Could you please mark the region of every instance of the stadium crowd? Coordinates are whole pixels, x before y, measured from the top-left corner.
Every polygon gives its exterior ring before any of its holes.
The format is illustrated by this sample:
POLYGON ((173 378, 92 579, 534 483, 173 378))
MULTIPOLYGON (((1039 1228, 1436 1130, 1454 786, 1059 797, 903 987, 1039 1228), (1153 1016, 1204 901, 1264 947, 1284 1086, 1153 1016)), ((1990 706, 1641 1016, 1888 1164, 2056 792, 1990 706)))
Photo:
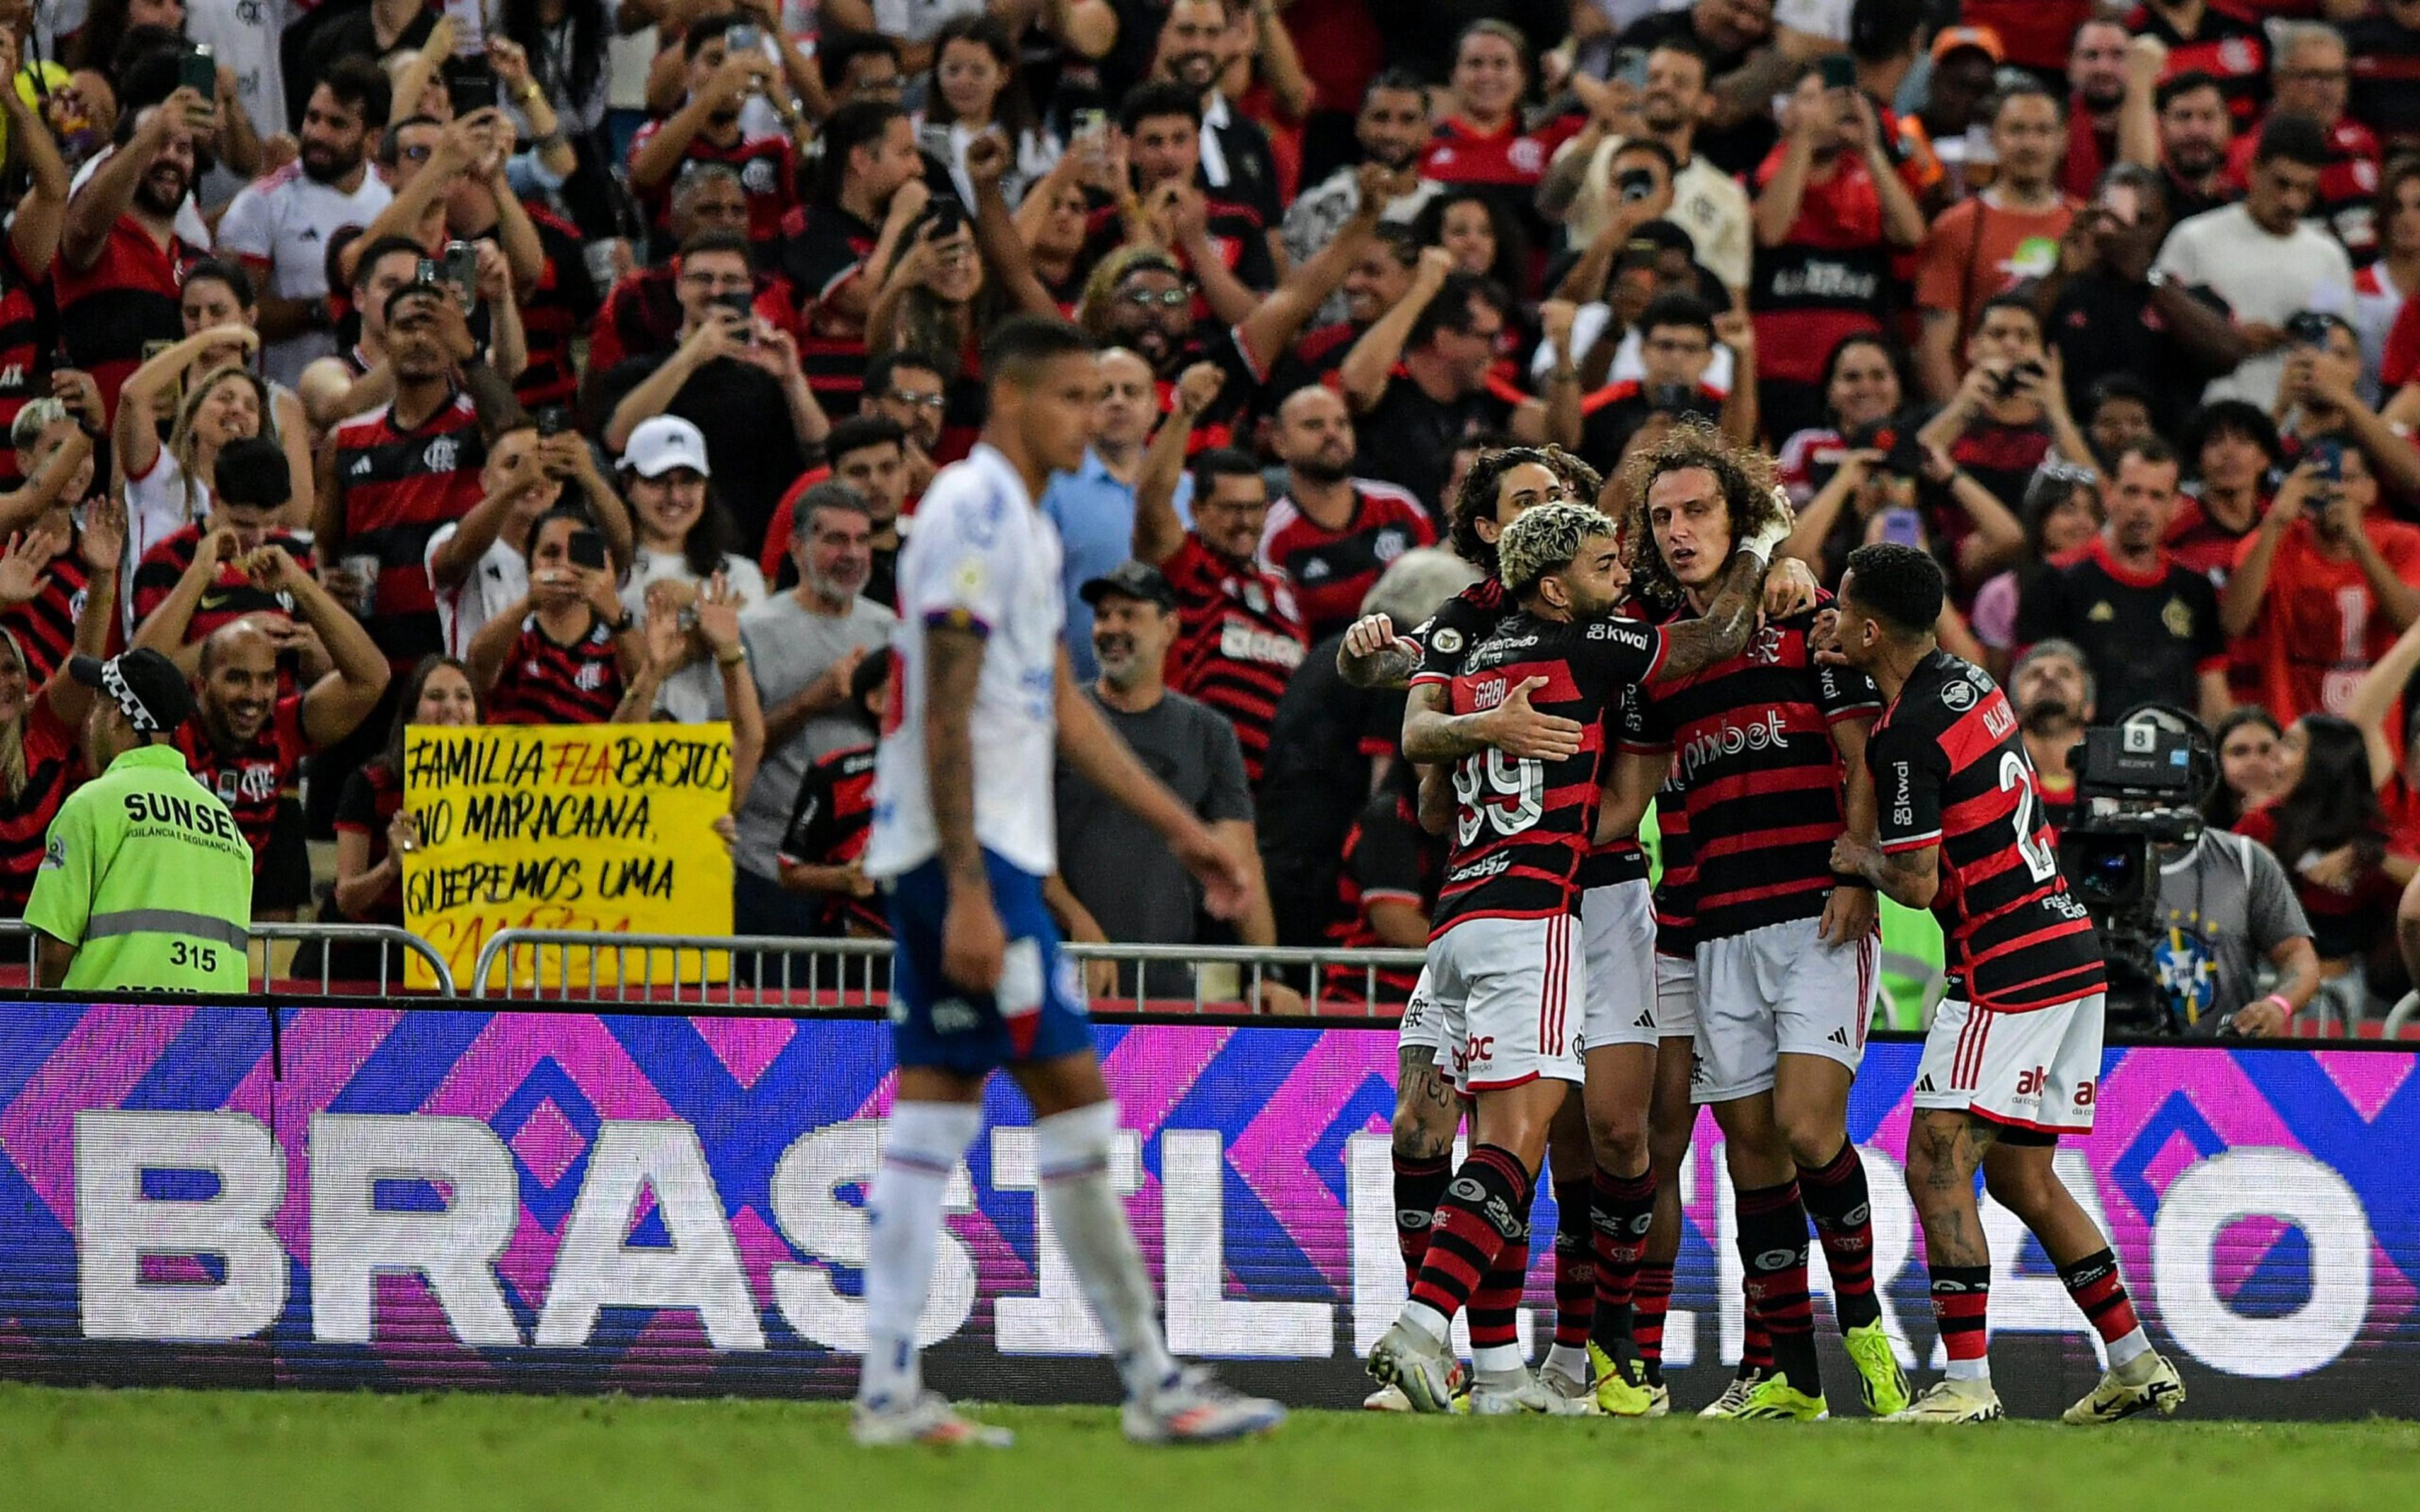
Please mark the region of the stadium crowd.
POLYGON ((1068 655, 1112 725, 1262 877, 1241 918, 1218 924, 1165 847, 1063 770, 1055 909, 1074 938, 1155 943, 1424 945, 1441 857, 1397 747, 1404 694, 1346 685, 1336 651, 1365 610, 1411 626, 1480 575, 1463 482, 1492 449, 1554 446, 1605 477, 1693 416, 1774 453, 1797 514, 1783 549, 1829 589, 1862 543, 1927 548, 1948 575, 1941 642, 2007 681, 2054 821, 2074 803, 2068 752, 2084 727, 2151 700, 2207 720, 2224 753, 2210 854, 2172 858, 2171 988, 2240 1007, 2267 956, 2291 999, 2392 1000, 2405 984, 2392 921, 2420 850, 2420 767, 2404 713, 2420 646, 2420 302, 2419 2, 1695 0, 501 0, 489 7, 405 0, 0 0, 8 233, 0 268, 0 902, 22 911, 51 817, 83 775, 67 656, 133 642, 169 652, 194 678, 197 711, 178 743, 255 847, 256 916, 401 922, 402 728, 419 724, 730 719, 748 783, 735 800, 736 928, 787 936, 882 932, 864 846, 899 548, 935 469, 966 455, 983 420, 982 338, 1009 314, 1067 314, 1100 346, 1096 442, 1043 501, 1063 544, 1068 655), (315 888, 306 841, 334 834, 334 885, 315 888))

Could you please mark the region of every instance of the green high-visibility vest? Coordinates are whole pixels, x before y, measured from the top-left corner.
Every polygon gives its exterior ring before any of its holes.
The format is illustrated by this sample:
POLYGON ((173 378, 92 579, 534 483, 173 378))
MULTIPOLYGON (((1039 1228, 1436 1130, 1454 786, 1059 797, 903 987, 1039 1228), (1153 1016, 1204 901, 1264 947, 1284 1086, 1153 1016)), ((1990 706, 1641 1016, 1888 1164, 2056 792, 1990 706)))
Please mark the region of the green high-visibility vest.
POLYGON ((62 985, 68 990, 242 994, 248 987, 247 950, 253 882, 253 852, 225 805, 190 775, 183 753, 166 744, 152 744, 120 753, 102 775, 70 794, 54 816, 24 917, 29 924, 78 949, 62 985))

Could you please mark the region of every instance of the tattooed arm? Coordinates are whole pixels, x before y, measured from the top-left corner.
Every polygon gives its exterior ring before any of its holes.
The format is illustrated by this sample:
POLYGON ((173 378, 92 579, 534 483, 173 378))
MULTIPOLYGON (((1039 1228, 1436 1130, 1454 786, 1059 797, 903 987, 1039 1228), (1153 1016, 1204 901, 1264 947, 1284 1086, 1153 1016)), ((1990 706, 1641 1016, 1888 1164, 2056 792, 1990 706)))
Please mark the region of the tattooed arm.
POLYGON ((1938 891, 1938 845, 1893 854, 1885 853, 1873 844, 1845 833, 1835 841, 1831 864, 1835 872, 1862 876, 1891 900, 1912 909, 1930 908, 1938 891))
POLYGON ((1749 550, 1734 551, 1714 597, 1701 617, 1665 627, 1665 653, 1656 675, 1657 682, 1683 678, 1743 652, 1755 626, 1766 565, 1764 560, 1749 550))

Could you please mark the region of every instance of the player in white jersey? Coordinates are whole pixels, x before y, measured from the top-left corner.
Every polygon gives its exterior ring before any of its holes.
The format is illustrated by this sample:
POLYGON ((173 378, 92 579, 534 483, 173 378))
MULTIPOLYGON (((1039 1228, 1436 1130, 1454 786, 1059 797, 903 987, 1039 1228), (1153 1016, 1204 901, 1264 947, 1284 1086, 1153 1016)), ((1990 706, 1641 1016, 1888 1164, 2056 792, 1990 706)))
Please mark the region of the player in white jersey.
POLYGON ((1042 1208, 1109 1344, 1127 1392, 1122 1425, 1139 1442, 1206 1442, 1272 1429, 1285 1415, 1278 1403, 1239 1396, 1171 1358, 1158 1327, 1154 1291, 1108 1171, 1119 1119, 1101 1075, 1080 985, 1042 901, 1043 882, 1056 868, 1051 795, 1055 756, 1150 823, 1204 886, 1207 906, 1226 918, 1242 911, 1250 885, 1241 861, 1145 769, 1074 685, 1062 643, 1061 545, 1034 502, 1050 472, 1078 468, 1090 442, 1099 378, 1090 340, 1065 321, 1018 316, 999 328, 984 353, 989 417, 974 453, 935 478, 899 562, 894 695, 879 748, 865 871, 887 887, 896 948, 892 1011, 900 1076, 876 1173, 868 1195, 867 1349, 851 1427, 860 1443, 1005 1443, 1006 1433, 970 1423, 922 1384, 915 1331, 927 1296, 949 1180, 982 1125, 981 1093, 991 1071, 1004 1065, 1032 1103, 1042 1208))

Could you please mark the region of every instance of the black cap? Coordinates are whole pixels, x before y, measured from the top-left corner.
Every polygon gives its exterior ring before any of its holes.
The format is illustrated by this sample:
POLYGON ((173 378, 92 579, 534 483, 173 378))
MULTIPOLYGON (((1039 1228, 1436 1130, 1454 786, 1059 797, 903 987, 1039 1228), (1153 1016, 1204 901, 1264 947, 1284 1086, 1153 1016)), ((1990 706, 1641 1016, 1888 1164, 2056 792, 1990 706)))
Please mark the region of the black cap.
POLYGON ((1156 605, 1165 609, 1174 609, 1177 601, 1173 591, 1159 570, 1138 561, 1128 560, 1106 574, 1090 579, 1080 586, 1078 596, 1086 605, 1097 607, 1102 598, 1113 594, 1156 605))
POLYGON ((212 480, 215 499, 225 503, 265 509, 281 508, 291 500, 291 472, 286 455, 278 443, 265 437, 248 437, 229 441, 222 448, 217 458, 212 480))
POLYGON ((134 648, 106 661, 81 656, 70 658, 68 669, 74 680, 113 699, 137 731, 163 734, 181 725, 192 712, 192 695, 186 677, 164 654, 147 648, 134 648))

